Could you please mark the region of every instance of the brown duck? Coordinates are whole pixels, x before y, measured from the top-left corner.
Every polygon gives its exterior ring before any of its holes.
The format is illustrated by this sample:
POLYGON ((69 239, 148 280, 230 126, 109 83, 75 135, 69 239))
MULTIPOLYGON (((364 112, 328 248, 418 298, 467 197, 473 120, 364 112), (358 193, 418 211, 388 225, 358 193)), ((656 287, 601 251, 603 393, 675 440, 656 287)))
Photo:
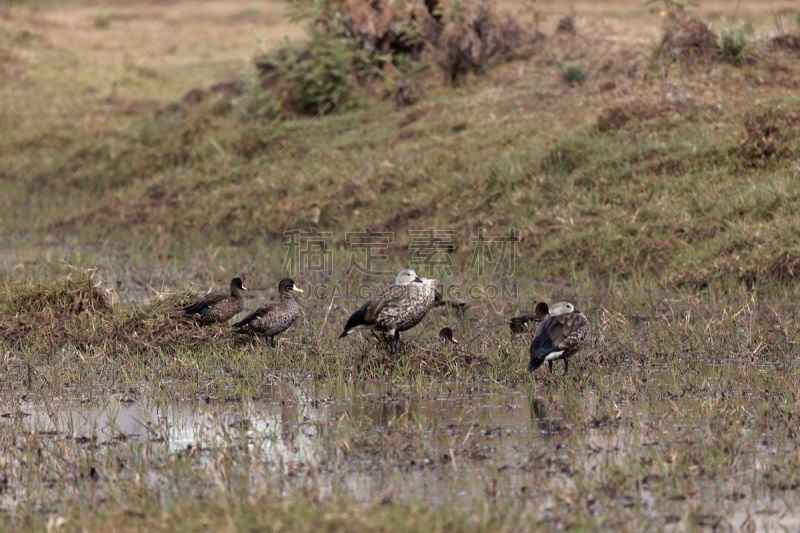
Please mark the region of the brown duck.
POLYGON ((549 309, 547 303, 543 302, 540 302, 536 304, 533 314, 527 314, 511 318, 509 324, 512 335, 515 335, 525 333, 529 331, 532 324, 533 326, 534 332, 537 325, 549 315, 549 309))
POLYGON ((196 302, 182 309, 183 315, 192 319, 201 325, 206 325, 221 322, 226 322, 238 313, 243 310, 244 297, 243 293, 246 289, 243 285, 243 280, 239 277, 231 279, 229 292, 221 291, 214 291, 204 296, 196 302))
POLYGON ((433 305, 435 297, 435 280, 420 278, 413 270, 407 269, 398 273, 394 285, 387 287, 351 315, 339 337, 345 337, 360 329, 369 328, 382 334, 392 355, 399 354, 401 347, 400 332, 408 330, 417 325, 433 305))
POLYGON ((280 279, 278 287, 279 302, 266 305, 258 309, 233 325, 235 331, 264 337, 271 346, 275 345, 274 337, 286 331, 294 322, 299 312, 299 305, 293 297, 291 292, 304 292, 289 278, 280 279))
POLYGON ((460 343, 455 336, 454 331, 449 327, 443 327, 439 332, 439 337, 441 341, 445 344, 449 344, 456 345, 460 343))

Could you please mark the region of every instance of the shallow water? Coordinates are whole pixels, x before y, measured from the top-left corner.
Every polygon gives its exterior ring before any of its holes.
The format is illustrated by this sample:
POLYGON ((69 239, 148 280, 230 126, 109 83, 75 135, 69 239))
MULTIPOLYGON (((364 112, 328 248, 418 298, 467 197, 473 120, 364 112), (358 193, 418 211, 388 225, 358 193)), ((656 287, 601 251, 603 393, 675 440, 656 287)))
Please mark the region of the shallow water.
MULTIPOLYGON (((261 468, 251 470, 247 483, 280 478, 282 493, 312 485, 321 497, 335 493, 360 501, 420 500, 443 505, 479 505, 485 501, 506 498, 532 498, 545 514, 560 503, 538 488, 542 474, 554 485, 569 489, 580 476, 604 478, 619 463, 658 455, 670 443, 704 438, 699 433, 700 399, 618 406, 614 414, 580 424, 566 407, 552 404, 528 388, 472 390, 452 394, 445 385, 420 398, 383 385, 364 386, 362 390, 341 394, 313 384, 280 386, 266 396, 251 402, 164 402, 150 396, 124 395, 90 403, 63 403, 44 406, 25 401, 0 419, 0 425, 51 439, 69 440, 90 447, 146 446, 154 467, 149 483, 155 486, 169 485, 169 478, 158 471, 158 458, 191 453, 198 469, 218 462, 220 453, 252 457, 261 468)), ((722 487, 709 487, 709 494, 689 496, 702 501, 719 501, 724 512, 708 518, 710 526, 721 522, 735 528, 753 525, 757 528, 800 528, 800 510, 795 492, 784 493, 782 498, 750 494, 744 482, 734 503, 724 500, 722 487)), ((659 523, 682 527, 684 497, 666 498, 654 495, 645 482, 636 491, 619 496, 619 505, 636 508, 659 523)), ((595 397, 577 399, 581 412, 593 412, 595 397)), ((777 453, 773 448, 761 445, 753 454, 777 453)), ((5 497, 3 507, 14 507, 14 498, 5 497)))

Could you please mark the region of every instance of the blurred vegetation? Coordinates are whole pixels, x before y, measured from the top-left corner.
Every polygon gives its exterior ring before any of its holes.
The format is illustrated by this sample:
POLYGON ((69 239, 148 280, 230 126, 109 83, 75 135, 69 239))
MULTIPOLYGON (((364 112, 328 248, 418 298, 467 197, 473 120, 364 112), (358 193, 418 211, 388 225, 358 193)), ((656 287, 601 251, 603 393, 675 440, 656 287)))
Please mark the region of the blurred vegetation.
POLYGON ((736 64, 741 64, 747 60, 748 54, 752 49, 751 36, 753 29, 751 24, 745 21, 740 21, 734 24, 724 23, 717 33, 717 45, 723 58, 736 64))
MULTIPOLYGON (((589 35, 570 40, 540 39, 524 59, 492 69, 462 90, 430 85, 431 75, 420 76, 430 93, 409 110, 396 108, 393 102, 369 96, 357 79, 372 76, 381 51, 322 27, 304 43, 257 57, 240 81, 197 90, 154 113, 142 114, 111 130, 65 140, 56 128, 22 151, 24 129, 4 139, 0 158, 9 196, 34 207, 22 209, 18 201, 7 202, 6 227, 21 234, 78 235, 81 240, 110 239, 124 245, 144 239, 190 246, 205 242, 249 247, 265 239, 279 243, 285 229, 315 225, 334 232, 334 247, 344 246, 344 231, 364 228, 395 232, 399 251, 406 250, 410 228, 458 228, 455 258, 466 263, 473 234, 516 227, 522 239, 516 251, 524 274, 563 278, 579 275, 601 280, 646 278, 662 284, 704 287, 713 282, 786 283, 796 274, 800 253, 786 232, 798 224, 797 149, 796 95, 791 89, 799 64, 792 51, 760 45, 773 60, 733 65, 705 52, 705 25, 699 42, 672 20, 659 47, 678 60, 667 65, 671 88, 664 88, 662 62, 648 50, 589 35), (562 69, 552 60, 565 52, 582 55, 581 67, 562 69), (575 92, 562 93, 564 78, 578 82, 575 92), (34 206, 53 197, 61 199, 46 210, 34 206), (319 117, 302 117, 346 108, 352 110, 319 117), (671 55, 677 50, 694 50, 697 54, 671 55), (606 59, 612 49, 624 60, 606 59), (559 96, 541 99, 553 90, 559 96)), ((453 18, 465 21, 465 10, 453 18)))

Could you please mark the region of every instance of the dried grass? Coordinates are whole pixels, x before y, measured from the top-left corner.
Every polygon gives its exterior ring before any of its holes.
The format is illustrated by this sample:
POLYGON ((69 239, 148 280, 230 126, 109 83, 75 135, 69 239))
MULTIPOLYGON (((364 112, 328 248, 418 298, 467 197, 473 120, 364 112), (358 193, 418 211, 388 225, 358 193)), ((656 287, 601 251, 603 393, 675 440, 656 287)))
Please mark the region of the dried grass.
POLYGON ((530 31, 525 29, 514 19, 509 16, 500 16, 495 10, 492 3, 485 0, 479 0, 465 6, 462 14, 446 25, 442 34, 440 47, 442 55, 440 62, 449 82, 456 83, 462 78, 470 73, 479 74, 483 72, 489 61, 498 58, 510 59, 525 44, 535 39, 530 31))
POLYGON ((108 316, 112 311, 112 296, 110 291, 102 287, 93 277, 93 272, 71 272, 66 278, 50 283, 20 286, 6 286, 0 300, 0 340, 9 343, 16 343, 23 340, 30 334, 35 332, 49 336, 55 342, 63 342, 76 323, 101 315, 108 316))
POLYGON ((599 132, 609 132, 627 128, 634 128, 641 125, 654 122, 663 127, 668 125, 672 122, 679 123, 693 114, 711 113, 709 106, 702 106, 691 100, 673 100, 649 101, 642 99, 635 99, 624 103, 608 107, 601 112, 596 121, 596 126, 599 132))
POLYGON ((787 34, 782 34, 775 37, 769 43, 774 47, 792 51, 800 53, 800 33, 785 33, 787 34))
POLYGON ((769 108, 755 111, 746 116, 743 123, 745 134, 744 138, 735 151, 742 160, 745 166, 756 167, 765 165, 768 161, 777 160, 783 160, 794 157, 798 154, 800 143, 800 111, 795 109, 769 108))
POLYGON ((223 324, 201 327, 181 316, 180 309, 196 299, 196 295, 190 292, 184 291, 176 293, 160 295, 154 300, 142 309, 130 311, 126 314, 121 314, 112 322, 108 324, 108 335, 117 346, 124 346, 129 352, 138 352, 150 350, 172 351, 176 348, 196 348, 214 339, 232 338, 227 326, 223 324))
POLYGON ((0 300, 0 340, 10 344, 35 341, 44 348, 56 349, 66 344, 82 348, 95 348, 99 350, 111 346, 117 354, 127 355, 145 350, 159 349, 168 351, 178 348, 192 348, 213 339, 232 338, 226 326, 222 325, 202 328, 181 316, 180 309, 195 297, 191 292, 183 292, 160 296, 143 308, 121 309, 112 305, 111 292, 94 279, 91 272, 78 272, 56 282, 18 287, 8 287, 0 300))
POLYGON ((696 60, 710 57, 717 50, 716 37, 708 25, 702 21, 684 14, 673 14, 667 18, 662 39, 658 49, 659 56, 680 60, 696 60))

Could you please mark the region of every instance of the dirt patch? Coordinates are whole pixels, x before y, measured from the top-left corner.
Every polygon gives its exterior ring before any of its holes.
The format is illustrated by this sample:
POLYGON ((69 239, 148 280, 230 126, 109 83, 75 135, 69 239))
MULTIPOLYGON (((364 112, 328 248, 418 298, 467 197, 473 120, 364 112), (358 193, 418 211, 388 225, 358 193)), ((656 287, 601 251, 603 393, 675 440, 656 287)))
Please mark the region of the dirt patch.
POLYGON ((770 42, 773 47, 789 50, 800 53, 800 34, 796 33, 787 33, 774 37, 770 42))
POLYGON ((693 60, 710 57, 716 49, 716 37, 708 25, 699 19, 683 15, 671 14, 665 23, 663 35, 658 51, 660 56, 681 60, 693 60))

